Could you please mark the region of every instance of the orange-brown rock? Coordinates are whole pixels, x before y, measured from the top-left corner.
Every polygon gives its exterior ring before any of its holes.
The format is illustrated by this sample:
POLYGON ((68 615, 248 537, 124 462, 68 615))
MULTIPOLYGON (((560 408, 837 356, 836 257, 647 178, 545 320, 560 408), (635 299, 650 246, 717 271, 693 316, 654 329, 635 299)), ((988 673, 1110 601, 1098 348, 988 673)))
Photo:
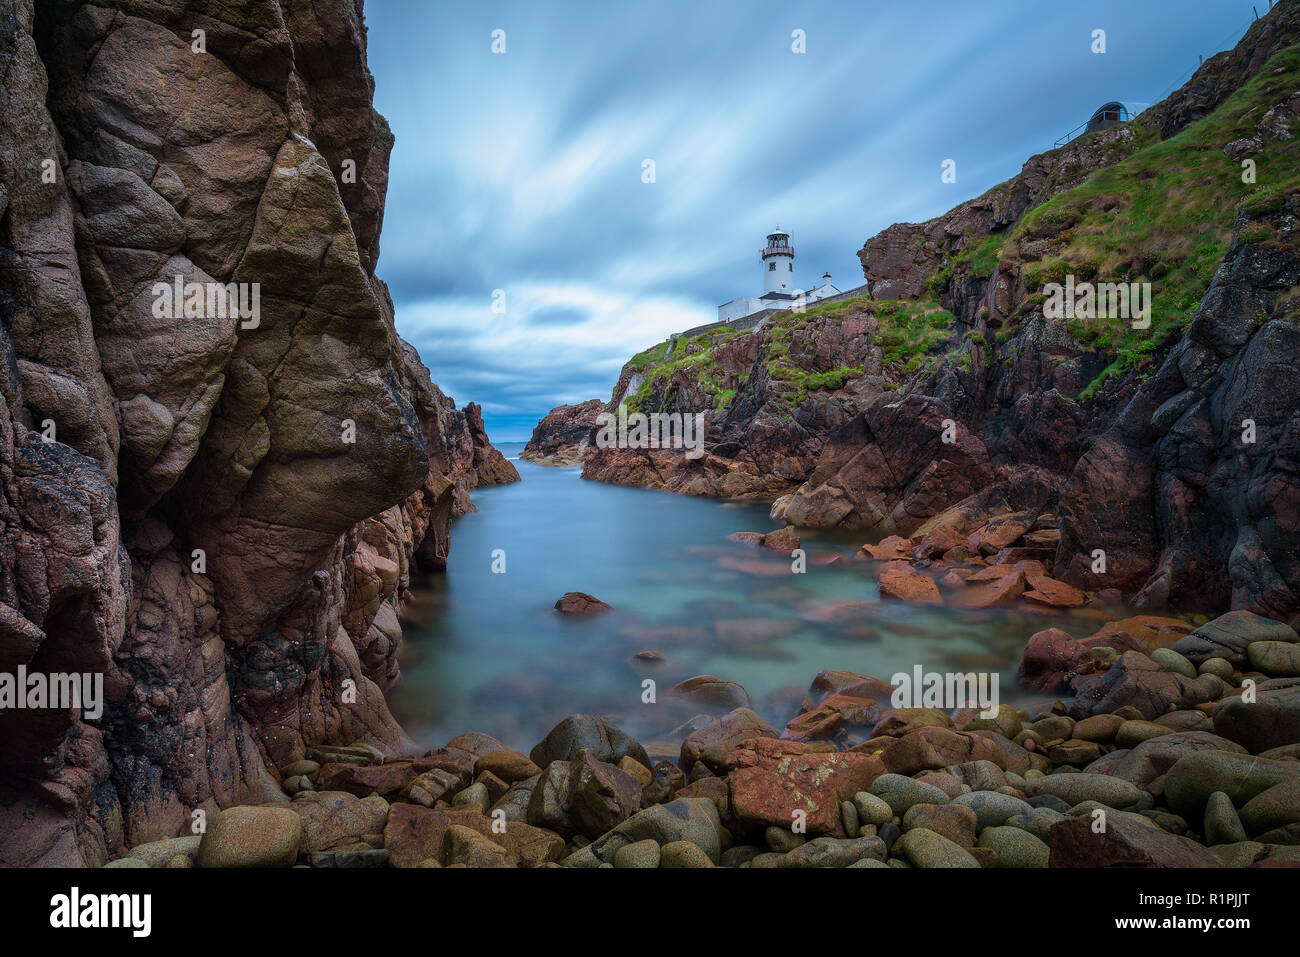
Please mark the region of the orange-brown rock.
POLYGON ((928 576, 903 567, 888 567, 881 571, 879 582, 880 593, 882 597, 893 598, 915 603, 934 604, 942 604, 943 599, 934 580, 928 576))
POLYGON ((1027 600, 1058 608, 1080 607, 1088 600, 1085 594, 1072 586, 1046 576, 1034 575, 1028 577, 1029 590, 1024 592, 1022 597, 1027 600))
POLYGON ((788 828, 795 819, 795 811, 804 812, 808 834, 844 835, 840 814, 840 802, 850 801, 856 792, 869 789, 872 782, 887 770, 878 756, 847 752, 816 752, 800 742, 758 738, 751 749, 742 749, 737 755, 737 768, 728 775, 731 810, 742 824, 757 827, 775 826, 788 828))
POLYGON ((910 540, 897 536, 890 535, 877 544, 864 544, 855 557, 862 559, 883 561, 896 560, 905 560, 911 557, 912 547, 910 540))
POLYGON ((1024 574, 1017 570, 993 579, 979 579, 973 582, 974 575, 967 579, 967 587, 952 596, 952 603, 961 607, 975 609, 986 608, 1010 602, 1025 591, 1026 583, 1024 574))

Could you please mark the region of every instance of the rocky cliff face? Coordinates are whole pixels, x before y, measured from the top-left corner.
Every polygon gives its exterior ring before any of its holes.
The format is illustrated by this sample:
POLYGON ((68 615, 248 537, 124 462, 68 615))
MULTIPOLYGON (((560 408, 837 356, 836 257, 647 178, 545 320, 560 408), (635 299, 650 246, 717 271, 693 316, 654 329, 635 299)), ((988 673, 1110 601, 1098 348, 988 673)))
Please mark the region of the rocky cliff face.
POLYGON ((592 431, 597 428, 597 418, 605 409, 605 404, 599 400, 593 399, 579 404, 558 406, 540 420, 521 454, 521 458, 543 465, 570 466, 581 462, 588 448, 592 431))
POLYGON ((202 12, 184 2, 4 0, 0 16, 0 405, 0 671, 102 673, 107 701, 100 721, 85 721, 78 711, 0 712, 0 864, 98 864, 130 844, 182 832, 194 810, 280 799, 279 770, 317 744, 368 741, 389 752, 405 744, 381 691, 395 679, 399 604, 413 567, 445 565, 448 523, 476 484, 518 480, 488 441, 476 406, 459 413, 396 333, 388 291, 374 275, 392 135, 372 106, 360 0, 264 0, 202 12), (257 290, 257 312, 237 314, 228 298, 257 290), (178 283, 185 299, 167 306, 178 283))
POLYGON ((874 534, 922 532, 947 510, 1060 512, 1057 572, 1089 590, 1116 588, 1142 608, 1250 609, 1279 619, 1300 620, 1300 520, 1293 446, 1300 416, 1300 396, 1280 370, 1293 360, 1297 327, 1295 197, 1300 191, 1300 4, 1289 1, 1256 22, 1236 48, 1208 60, 1185 86, 1136 120, 1031 158, 1014 179, 928 223, 895 225, 865 243, 860 255, 872 296, 776 317, 748 335, 724 331, 649 349, 628 364, 613 397, 643 411, 707 411, 709 454, 694 463, 669 450, 589 450, 583 465, 587 477, 703 494, 776 498, 772 516, 798 525, 855 527, 874 534), (1048 284, 1070 282, 1148 283, 1154 297, 1149 326, 1099 314, 1056 315, 1045 308, 1048 284))

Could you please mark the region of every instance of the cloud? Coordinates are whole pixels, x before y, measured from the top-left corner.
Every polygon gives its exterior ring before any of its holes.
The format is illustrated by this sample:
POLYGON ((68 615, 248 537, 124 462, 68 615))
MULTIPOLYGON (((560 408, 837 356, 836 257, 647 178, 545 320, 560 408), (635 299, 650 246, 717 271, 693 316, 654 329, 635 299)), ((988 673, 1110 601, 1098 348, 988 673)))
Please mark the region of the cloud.
POLYGON ((416 346, 441 387, 459 401, 479 401, 494 440, 521 439, 553 405, 609 395, 623 361, 669 334, 716 318, 717 304, 763 288, 757 250, 774 224, 792 231, 798 281, 809 284, 828 269, 841 289, 863 282, 856 253, 866 239, 895 221, 924 221, 1002 182, 1108 98, 1152 101, 1220 37, 1230 46, 1250 18, 1250 4, 1234 0, 1188 18, 1179 0, 1099 0, 1084 10, 1007 2, 978 5, 919 0, 905 5, 759 2, 706 3, 437 5, 374 0, 365 7, 377 105, 395 131, 379 273, 393 292, 399 332, 416 346), (1091 30, 1107 29, 1109 53, 1090 54, 1091 30), (958 184, 940 183, 940 163, 956 160, 958 184), (507 54, 492 55, 490 33, 506 29, 507 54), (808 53, 791 53, 790 32, 805 29, 808 53), (507 292, 506 314, 490 311, 496 289, 507 292), (645 159, 654 160, 656 182, 641 181, 645 159))

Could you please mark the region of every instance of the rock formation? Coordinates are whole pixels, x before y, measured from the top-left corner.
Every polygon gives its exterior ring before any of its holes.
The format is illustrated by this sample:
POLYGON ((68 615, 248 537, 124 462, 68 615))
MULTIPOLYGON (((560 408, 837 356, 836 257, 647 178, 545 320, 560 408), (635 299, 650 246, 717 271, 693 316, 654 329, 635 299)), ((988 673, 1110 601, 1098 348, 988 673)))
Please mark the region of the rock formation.
POLYGON ((751 332, 721 329, 653 347, 627 363, 610 400, 644 411, 706 412, 707 454, 694 461, 664 449, 590 449, 583 460, 586 477, 687 493, 776 499, 772 518, 804 526, 841 526, 879 535, 923 535, 927 522, 953 508, 1060 515, 1055 573, 1081 589, 1117 589, 1142 610, 1241 608, 1300 624, 1300 493, 1295 466, 1300 394, 1288 369, 1296 352, 1300 143, 1300 5, 1283 2, 1255 22, 1235 48, 1208 59, 1183 87, 1135 119, 1031 158, 1017 177, 925 224, 896 224, 866 242, 859 254, 871 295, 776 315, 751 332), (1050 283, 1145 283, 1155 297, 1146 325, 1124 316, 1057 314, 1047 304, 1050 283))
POLYGON ((0 864, 98 864, 136 843, 180 834, 196 810, 283 799, 279 777, 312 747, 365 741, 390 752, 405 742, 381 695, 396 676, 397 610, 414 568, 445 565, 449 518, 469 508, 468 489, 519 477, 488 442, 476 405, 458 412, 394 329, 392 300, 375 274, 392 133, 373 109, 360 2, 265 0, 204 12, 184 2, 7 0, 0 13, 0 400, 0 671, 103 673, 106 702, 100 721, 82 721, 79 710, 0 713, 0 864))

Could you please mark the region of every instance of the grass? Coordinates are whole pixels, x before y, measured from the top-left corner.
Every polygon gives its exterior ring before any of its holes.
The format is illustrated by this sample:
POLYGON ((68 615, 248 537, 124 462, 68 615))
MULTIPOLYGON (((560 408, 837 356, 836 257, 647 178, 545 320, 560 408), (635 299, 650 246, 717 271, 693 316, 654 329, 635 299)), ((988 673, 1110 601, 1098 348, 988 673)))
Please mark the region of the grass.
MULTIPOLYGON (((1004 261, 1020 263, 1026 288, 1033 290, 1073 272, 1076 281, 1151 282, 1152 288, 1151 328, 1139 331, 1122 319, 1080 319, 1070 322, 1070 333, 1084 346, 1113 361, 1081 392, 1080 399, 1093 398, 1106 380, 1149 367, 1184 330, 1194 314, 1226 252, 1239 208, 1256 217, 1277 209, 1287 195, 1300 191, 1300 140, 1264 140, 1264 149, 1255 156, 1258 183, 1242 183, 1242 166, 1224 153, 1226 143, 1253 135, 1263 112, 1290 97, 1300 68, 1300 46, 1279 52, 1257 75, 1209 115, 1166 140, 1148 145, 1113 167, 1097 171, 1086 182, 1034 208, 999 242, 988 241, 969 255, 983 268, 995 244, 1004 261), (1019 239, 1050 239, 1054 251, 1036 261, 1016 255, 1019 239)), ((1261 242, 1273 235, 1271 230, 1251 227, 1242 234, 1248 241, 1261 242)))
MULTIPOLYGON (((878 325, 874 343, 882 349, 885 369, 904 376, 920 369, 938 346, 950 339, 955 317, 932 302, 877 301, 861 296, 807 307, 803 313, 787 312, 774 314, 760 333, 766 340, 765 364, 768 378, 778 385, 777 410, 788 414, 812 392, 838 390, 865 373, 861 364, 820 371, 812 369, 816 332, 830 323, 842 323, 850 314, 874 313, 878 325)), ((690 370, 699 386, 719 410, 728 407, 744 387, 749 374, 728 372, 717 364, 716 346, 745 333, 722 327, 677 342, 670 357, 666 340, 629 359, 629 367, 644 377, 639 387, 626 401, 629 411, 651 411, 651 406, 672 399, 674 377, 683 370, 690 370)), ((970 355, 963 354, 967 368, 970 355)))

